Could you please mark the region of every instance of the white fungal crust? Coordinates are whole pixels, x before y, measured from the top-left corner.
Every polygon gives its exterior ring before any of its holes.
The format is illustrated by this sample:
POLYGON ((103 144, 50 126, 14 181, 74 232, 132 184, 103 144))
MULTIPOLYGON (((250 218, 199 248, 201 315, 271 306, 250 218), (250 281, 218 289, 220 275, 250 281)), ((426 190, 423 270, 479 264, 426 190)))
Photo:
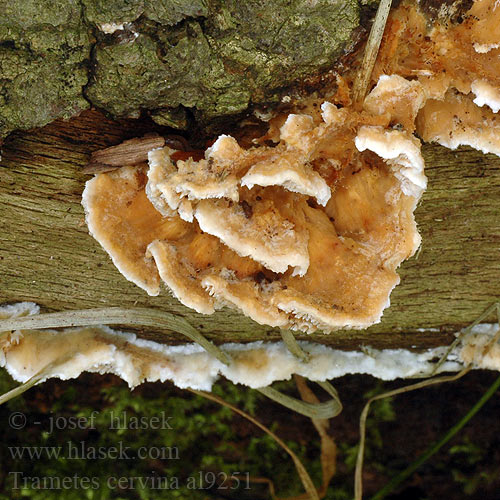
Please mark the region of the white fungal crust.
POLYGON ((489 106, 494 113, 498 113, 500 109, 500 89, 492 85, 484 80, 474 80, 471 85, 471 90, 477 96, 473 101, 476 105, 480 107, 485 106, 489 106))
MULTIPOLYGON (((16 337, 7 332, 0 332, 0 366, 5 367, 15 380, 23 382, 42 372, 44 379, 55 377, 65 380, 77 377, 84 371, 115 374, 134 387, 146 381, 160 381, 171 380, 177 387, 209 391, 221 375, 233 382, 256 388, 266 386, 278 380, 287 380, 295 373, 316 381, 324 381, 350 374, 367 374, 386 380, 430 375, 436 365, 436 359, 440 359, 447 351, 446 345, 421 352, 415 352, 404 349, 366 349, 362 351, 340 351, 324 345, 300 341, 299 346, 309 354, 309 360, 305 362, 291 354, 283 342, 267 343, 261 341, 244 344, 222 344, 219 348, 230 356, 231 362, 227 367, 197 344, 187 344, 172 346, 138 338, 134 334, 118 331, 105 327, 90 327, 61 330, 21 330, 16 337)), ((458 371, 471 363, 473 367, 500 371, 500 345, 492 341, 499 328, 499 324, 478 324, 447 356, 447 360, 437 372, 458 371)), ((13 317, 17 314, 38 314, 34 304, 21 303, 14 306, 0 306, 0 318, 13 317)))
POLYGON ((318 329, 328 331, 343 328, 355 328, 359 329, 368 327, 380 320, 381 313, 375 316, 362 318, 353 316, 352 314, 340 312, 337 307, 327 304, 321 304, 318 300, 315 304, 310 297, 298 295, 296 291, 288 292, 288 290, 280 292, 273 297, 275 303, 277 307, 291 315, 295 319, 289 329, 304 331, 311 333, 318 329))
POLYGON ((126 278, 145 290, 150 295, 158 295, 160 279, 157 269, 153 262, 146 257, 146 248, 162 231, 163 217, 152 205, 145 194, 145 174, 143 170, 131 167, 124 167, 115 171, 98 175, 86 183, 82 196, 82 202, 86 215, 86 220, 90 233, 102 246, 110 256, 118 269, 126 278))
POLYGON ((178 172, 169 178, 169 185, 174 187, 179 196, 188 198, 190 200, 198 200, 212 198, 221 198, 225 197, 234 201, 238 201, 238 180, 235 175, 226 170, 219 173, 212 173, 210 160, 202 160, 198 162, 189 159, 185 161, 177 161, 178 172))
POLYGON ((448 92, 443 101, 429 100, 419 115, 417 122, 417 131, 426 142, 436 142, 451 149, 455 149, 461 145, 468 145, 485 153, 493 153, 500 156, 500 117, 489 109, 476 106, 470 96, 465 96, 452 92, 448 92))
POLYGON ((242 280, 232 279, 222 275, 217 276, 212 274, 203 278, 202 285, 209 293, 219 301, 223 303, 237 308, 256 322, 260 324, 268 325, 272 327, 286 327, 288 324, 288 316, 282 312, 276 307, 271 305, 271 303, 262 299, 265 293, 257 283, 253 280, 242 280))
POLYGON ((496 49, 500 48, 500 42, 492 43, 483 43, 475 42, 474 44, 474 48, 477 53, 484 54, 496 49))
POLYGON ((475 0, 469 13, 473 18, 475 22, 472 26, 471 33, 471 37, 475 51, 481 54, 485 54, 500 48, 500 3, 496 0, 475 0))
POLYGON ((38 305, 32 302, 20 302, 22 303, 9 304, 0 306, 0 319, 4 319, 21 317, 26 316, 38 314, 41 311, 38 305))
POLYGON ((290 114, 280 129, 280 137, 282 141, 306 154, 310 153, 314 146, 314 121, 312 117, 306 114, 290 114))
POLYGON ((175 168, 170 159, 170 154, 174 151, 166 147, 153 150, 148 153, 149 167, 147 172, 148 180, 145 188, 147 196, 156 209, 164 216, 169 217, 176 215, 176 210, 179 205, 179 197, 175 191, 169 186, 168 181, 169 176, 175 173, 175 168))
POLYGON ((387 268, 376 247, 369 252, 359 243, 348 237, 339 236, 328 216, 323 211, 306 206, 304 210, 310 228, 309 251, 311 264, 306 275, 302 278, 291 276, 283 280, 285 286, 273 293, 271 300, 278 308, 290 314, 292 328, 311 332, 319 328, 325 331, 331 331, 342 327, 355 328, 365 327, 378 321, 387 304, 390 291, 400 280, 393 267, 387 268))
POLYGON ((171 160, 170 156, 174 151, 167 147, 149 152, 150 171, 148 174, 149 180, 146 187, 146 191, 152 202, 158 210, 168 216, 168 209, 178 212, 183 219, 189 222, 193 221, 193 201, 214 198, 227 198, 237 202, 239 198, 238 185, 239 181, 235 174, 235 159, 244 156, 244 152, 233 138, 228 136, 221 136, 205 154, 205 159, 196 162, 190 158, 177 161, 175 167, 171 160))
POLYGON ((500 344, 497 342, 493 342, 495 336, 500 328, 499 324, 480 324, 475 326, 472 330, 462 341, 459 353, 460 359, 466 364, 470 364, 479 368, 500 371, 500 344))
MULTIPOLYGON (((0 350, 5 356, 5 367, 16 381, 25 382, 49 364, 65 358, 69 361, 58 365, 46 374, 46 378, 56 377, 65 380, 78 377, 82 372, 111 373, 121 377, 132 388, 146 381, 161 381, 170 380, 178 387, 209 391, 221 375, 233 382, 242 384, 253 388, 264 387, 276 381, 289 379, 295 373, 316 381, 323 381, 355 373, 368 374, 386 380, 429 374, 433 367, 433 360, 444 352, 444 348, 436 348, 420 353, 411 352, 405 349, 385 350, 372 350, 367 354, 360 351, 340 351, 324 345, 301 341, 299 345, 309 353, 310 361, 305 363, 293 356, 282 342, 273 343, 255 342, 247 344, 224 344, 219 347, 231 356, 233 362, 227 367, 197 345, 185 344, 176 346, 166 345, 138 338, 133 334, 114 330, 104 327, 89 328, 69 329, 57 332, 52 330, 37 331, 23 330, 23 337, 18 345, 7 341, 0 350)), ((464 366, 453 352, 448 361, 439 371, 457 371, 464 366)))
POLYGON ((423 85, 419 81, 415 80, 410 81, 398 75, 381 75, 376 86, 365 99, 363 105, 365 110, 374 115, 381 115, 387 113, 390 115, 391 122, 400 123, 403 127, 411 132, 414 130, 414 123, 418 112, 425 102, 427 98, 423 85))
MULTIPOLYGON (((219 303, 235 307, 259 323, 311 332, 320 329, 328 331, 343 327, 362 328, 379 320, 391 290, 399 281, 395 268, 416 250, 419 240, 412 212, 421 193, 424 180, 418 141, 405 132, 385 132, 390 118, 341 109, 325 101, 321 106, 313 103, 307 113, 288 116, 278 128, 283 137, 275 147, 259 146, 244 151, 231 137, 222 136, 205 153, 205 158, 197 162, 192 159, 172 161, 174 153, 166 148, 150 152, 147 184, 143 190, 152 202, 149 206, 165 224, 162 234, 155 234, 149 227, 139 228, 146 232, 138 236, 141 251, 134 264, 145 262, 154 267, 157 287, 160 278, 181 302, 201 313, 210 314, 219 303), (198 191, 191 188, 197 183, 202 187, 198 191), (365 148, 375 151, 368 155, 365 148), (226 189, 231 178, 231 189, 226 189)), ((108 209, 118 209, 114 216, 118 230, 128 223, 120 212, 123 204, 114 201, 108 209)), ((135 248, 137 241, 127 242, 131 235, 116 234, 113 243, 135 248)), ((112 245, 105 246, 116 261, 112 245)), ((130 273, 126 277, 140 281, 130 273)), ((112 173, 110 179, 123 175, 112 173)), ((102 210, 95 217, 105 216, 102 210)))
POLYGON ((437 21, 430 27, 426 17, 415 3, 403 2, 400 7, 394 10, 389 18, 386 28, 387 35, 384 39, 373 74, 374 79, 380 78, 378 88, 386 79, 386 73, 412 80, 406 85, 421 86, 425 95, 423 104, 420 96, 417 100, 420 109, 417 119, 417 132, 426 140, 437 142, 451 148, 466 144, 485 152, 498 153, 496 124, 491 122, 491 115, 482 115, 474 109, 469 93, 475 93, 474 105, 489 106, 495 114, 500 110, 500 3, 496 0, 475 0, 472 4, 470 10, 462 15, 462 20, 459 24, 451 20, 437 21))
POLYGON ((206 159, 211 160, 222 166, 230 168, 234 165, 236 161, 245 156, 245 151, 241 148, 233 137, 226 135, 220 135, 211 147, 206 150, 206 159))
POLYGON ((385 159, 392 168, 396 177, 401 181, 403 193, 418 199, 426 188, 427 184, 427 180, 424 174, 424 162, 421 152, 421 146, 419 140, 406 132, 395 130, 385 130, 381 127, 371 127, 365 126, 360 128, 358 134, 355 139, 356 148, 360 151, 369 150, 374 152, 380 157, 385 159))
POLYGON ((292 192, 303 194, 315 198, 319 204, 325 206, 331 196, 331 190, 324 179, 308 165, 297 163, 295 155, 291 154, 285 155, 284 154, 267 161, 262 161, 252 166, 247 173, 241 180, 241 185, 251 190, 255 185, 264 187, 271 186, 281 186, 292 192))
POLYGON ((384 74, 396 74, 408 79, 416 80, 422 84, 428 97, 440 100, 448 89, 453 88, 467 95, 470 91, 472 82, 478 79, 486 81, 495 88, 500 88, 500 62, 498 45, 500 38, 500 9, 497 0, 475 0, 468 12, 462 13, 462 22, 458 23, 452 20, 436 21, 433 25, 429 24, 428 19, 419 8, 418 2, 403 2, 390 16, 385 30, 387 34, 382 44, 373 74, 375 79, 384 74))

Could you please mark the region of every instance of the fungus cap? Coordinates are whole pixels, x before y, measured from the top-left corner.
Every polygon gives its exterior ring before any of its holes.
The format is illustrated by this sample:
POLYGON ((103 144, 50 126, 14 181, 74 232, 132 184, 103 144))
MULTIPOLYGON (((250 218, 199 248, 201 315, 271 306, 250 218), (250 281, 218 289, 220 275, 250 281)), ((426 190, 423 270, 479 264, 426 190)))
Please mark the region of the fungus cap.
MULTIPOLYGON (((319 328, 328 331, 343 327, 365 327, 379 320, 391 290, 400 281, 394 269, 417 248, 419 239, 412 213, 425 185, 419 142, 407 132, 383 129, 386 118, 357 113, 350 115, 327 101, 310 113, 286 118, 279 132, 284 134, 276 146, 258 146, 243 151, 231 137, 222 136, 205 153, 205 159, 172 161, 173 150, 166 148, 150 152, 146 185, 129 185, 135 198, 141 192, 151 200, 144 207, 144 216, 159 223, 158 230, 147 227, 141 236, 123 232, 122 227, 129 224, 121 215, 127 197, 107 197, 107 211, 113 211, 109 203, 115 203, 114 226, 110 226, 105 211, 85 201, 89 219, 105 217, 99 224, 117 232, 114 243, 137 249, 134 263, 126 259, 127 266, 150 266, 157 285, 160 279, 182 303, 202 313, 209 314, 222 305, 234 306, 261 324, 310 332, 319 328), (210 179, 212 192, 186 190, 186 179, 210 179), (237 190, 237 196, 225 190, 228 177, 237 190)), ((95 223, 89 228, 97 238, 103 238, 105 248, 124 270, 126 266, 113 245, 107 243, 110 236, 94 231, 95 223)), ((111 180, 132 172, 104 174, 107 192, 99 195, 105 199, 111 180)), ((90 182, 84 199, 99 186, 90 182)))

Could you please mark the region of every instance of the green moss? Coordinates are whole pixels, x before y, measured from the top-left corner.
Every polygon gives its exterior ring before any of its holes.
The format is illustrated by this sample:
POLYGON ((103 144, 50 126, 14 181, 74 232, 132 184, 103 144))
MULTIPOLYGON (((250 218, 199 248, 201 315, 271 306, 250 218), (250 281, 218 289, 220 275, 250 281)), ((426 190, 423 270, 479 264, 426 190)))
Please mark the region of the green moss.
MULTIPOLYGON (((230 492, 232 498, 267 498, 267 486, 246 482, 247 477, 262 477, 274 470, 272 477, 280 494, 301 494, 302 487, 290 458, 273 440, 225 407, 165 384, 147 384, 131 392, 124 382, 107 377, 108 382, 100 386, 101 379, 87 374, 78 379, 66 382, 53 381, 0 407, 0 417, 5 423, 13 413, 21 411, 26 420, 26 428, 16 433, 6 426, 0 432, 2 443, 0 481, 0 499, 30 498, 36 500, 63 499, 172 499, 201 500, 208 497, 223 498, 230 492), (223 478, 240 471, 241 488, 204 489, 215 476, 220 486, 223 478), (26 479, 27 488, 16 488, 14 471, 19 471, 26 479), (157 478, 177 478, 177 485, 168 490, 157 478), (37 406, 32 392, 41 390, 40 399, 50 405, 50 409, 37 406), (41 453, 40 460, 18 455, 30 452, 41 453), (55 488, 44 489, 44 478, 51 478, 55 488), (121 446, 125 453, 118 459, 111 452, 121 446), (90 458, 94 449, 102 450, 102 458, 90 458), (85 489, 81 478, 92 478, 91 486, 85 489), (114 486, 119 478, 128 485, 123 489, 114 486), (63 478, 70 478, 67 488, 59 487, 63 478), (143 478, 132 483, 126 478, 143 478), (154 458, 160 450, 163 458, 154 458), (51 395, 55 388, 58 397, 51 395)), ((229 402, 252 414, 265 411, 270 403, 255 390, 227 383, 221 383, 214 387, 214 392, 229 402)), ((288 444, 306 461, 306 451, 304 445, 288 440, 288 444)), ((0 388, 10 388, 11 383, 4 370, 0 370, 0 388)), ((318 438, 307 447, 317 451, 318 438)), ((24 481, 19 475, 17 486, 24 486, 24 481)), ((314 453, 314 462, 320 454, 314 453)), ((319 469, 315 480, 319 482, 319 469)))
MULTIPOLYGON (((349 41, 352 31, 358 25, 358 7, 355 1, 343 2, 318 1, 312 8, 308 1, 271 1, 254 0, 247 3, 212 1, 206 10, 201 3, 194 10, 206 17, 205 21, 188 20, 172 28, 167 28, 159 23, 170 24, 169 20, 148 8, 144 11, 149 20, 143 19, 130 29, 140 34, 125 43, 107 41, 95 51, 96 70, 86 94, 92 102, 114 115, 125 116, 136 116, 139 109, 182 106, 194 109, 198 117, 205 121, 218 117, 237 114, 245 111, 250 102, 263 102, 282 88, 333 63, 349 41)), ((174 12, 181 12, 186 16, 194 13, 180 8, 174 12)))
MULTIPOLYGON (((160 122, 171 124, 165 110, 191 108, 197 119, 203 122, 243 113, 251 103, 274 102, 283 89, 300 79, 330 67, 348 43, 360 19, 356 0, 319 0, 313 4, 305 0, 250 0, 246 2, 215 0, 26 0, 20 2, 0 1, 0 138, 15 129, 41 126, 59 117, 69 117, 92 104, 115 116, 138 116, 142 110, 152 111, 160 122), (105 34, 100 28, 106 23, 124 26, 113 34, 105 34)), ((173 118, 172 124, 178 128, 186 126, 186 119, 173 118)))
POLYGON ((59 117, 68 118, 89 106, 82 94, 82 88, 87 82, 89 76, 84 62, 89 59, 91 42, 86 26, 81 21, 81 8, 77 0, 28 0, 20 2, 13 2, 9 0, 0 0, 0 92, 0 137, 15 129, 25 129, 43 125, 59 117))

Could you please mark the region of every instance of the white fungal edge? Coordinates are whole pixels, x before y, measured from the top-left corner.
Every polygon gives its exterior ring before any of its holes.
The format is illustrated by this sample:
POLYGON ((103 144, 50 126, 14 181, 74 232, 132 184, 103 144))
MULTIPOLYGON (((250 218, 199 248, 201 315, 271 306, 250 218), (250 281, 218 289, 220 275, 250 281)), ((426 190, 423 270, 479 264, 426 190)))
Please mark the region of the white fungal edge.
POLYGON ((330 188, 326 182, 318 173, 311 169, 307 173, 307 167, 303 167, 303 172, 298 168, 290 167, 276 172, 270 171, 258 163, 251 167, 249 171, 241 178, 241 186, 251 189, 256 185, 265 187, 270 186, 282 186, 289 191, 315 197, 317 201, 320 205, 325 207, 331 196, 331 192, 330 188))
POLYGON ((483 54, 495 49, 500 48, 500 43, 482 44, 476 42, 476 43, 473 44, 474 50, 478 53, 479 53, 483 54))
MULTIPOLYGON (((0 366, 4 367, 16 381, 25 382, 51 362, 61 358, 66 360, 48 374, 46 378, 56 377, 64 380, 77 377, 84 371, 116 374, 133 387, 145 381, 161 381, 170 380, 180 388, 191 388, 201 390, 210 390, 214 382, 222 375, 234 383, 240 383, 253 388, 266 386, 278 380, 288 380, 295 372, 313 381, 323 381, 351 374, 368 374, 383 380, 392 380, 430 374, 435 363, 446 351, 446 345, 421 352, 412 352, 406 349, 390 349, 378 350, 367 347, 360 351, 341 351, 319 344, 300 341, 300 345, 310 356, 309 362, 304 362, 293 356, 283 342, 269 343, 259 341, 246 344, 225 344, 219 347, 234 359, 228 367, 213 357, 197 344, 170 346, 138 338, 135 334, 118 331, 102 326, 95 328, 66 329, 57 332, 53 330, 25 331, 14 337, 10 331, 0 334, 0 366), (31 366, 22 359, 23 349, 31 359, 31 366), (35 366, 42 356, 45 366, 35 366), (39 346, 43 346, 43 351, 36 353, 39 346), (67 354, 72 355, 70 360, 66 361, 67 354)), ((498 328, 498 324, 482 324, 476 326, 462 344, 453 350, 439 371, 457 371, 464 367, 461 352, 473 349, 482 349, 498 328)), ((36 306, 30 303, 23 303, 15 306, 0 307, 0 317, 38 313, 36 306)), ((490 355, 485 366, 475 361, 477 367, 500 370, 500 347, 497 343, 495 347, 499 352, 490 355)))
POLYGON ((484 80, 474 80, 471 85, 471 90, 477 96, 473 101, 477 106, 481 107, 485 105, 489 106, 495 114, 500 110, 500 91, 496 88, 484 80))
MULTIPOLYGON (((285 273, 289 267, 293 268, 292 276, 298 275, 302 276, 306 273, 309 266, 309 257, 306 244, 285 248, 274 245, 275 239, 267 244, 262 244, 251 237, 251 233, 245 233, 241 231, 235 235, 231 230, 231 226, 225 219, 226 211, 215 206, 208 199, 208 203, 199 203, 195 211, 195 216, 201 230, 220 239, 227 246, 243 257, 250 257, 272 271, 278 273, 285 273)), ((289 228, 286 234, 290 234, 293 230, 289 228)))
MULTIPOLYGON (((94 184, 97 182, 98 176, 95 176, 86 182, 82 194, 82 198, 81 202, 85 213, 85 218, 89 232, 93 238, 97 241, 110 257, 113 263, 120 273, 128 280, 132 282, 147 292, 151 296, 157 296, 160 292, 160 287, 159 282, 148 285, 147 280, 143 280, 143 276, 139 276, 129 267, 134 267, 129 262, 120 260, 121 255, 117 255, 113 245, 109 240, 105 240, 102 236, 103 232, 99 226, 95 221, 95 215, 92 210, 93 198, 96 195, 94 191, 94 184)), ((122 178, 133 175, 134 167, 121 167, 118 172, 122 178)))
POLYGON ((382 158, 386 160, 391 167, 395 175, 401 182, 401 187, 404 194, 415 197, 418 200, 427 186, 427 179, 424 173, 424 160, 421 153, 421 145, 417 138, 405 132, 397 130, 387 130, 378 126, 364 126, 359 129, 358 134, 355 139, 356 148, 361 152, 365 150, 372 151, 382 158))

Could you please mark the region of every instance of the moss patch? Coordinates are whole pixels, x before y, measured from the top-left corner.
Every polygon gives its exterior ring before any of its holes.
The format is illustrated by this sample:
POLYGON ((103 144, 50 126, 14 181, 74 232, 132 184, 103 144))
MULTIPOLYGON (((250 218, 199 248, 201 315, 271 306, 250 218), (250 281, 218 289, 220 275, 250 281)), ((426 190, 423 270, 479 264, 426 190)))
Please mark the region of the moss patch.
POLYGON ((276 100, 279 91, 304 77, 313 75, 332 65, 350 41, 353 31, 359 24, 359 8, 356 0, 319 0, 313 4, 303 0, 267 2, 263 0, 243 2, 216 0, 111 0, 27 0, 22 2, 0 1, 0 139, 13 130, 41 126, 59 117, 67 118, 92 105, 99 107, 116 117, 137 117, 142 110, 162 110, 161 114, 153 113, 163 124, 165 115, 173 127, 182 128, 186 126, 185 108, 189 108, 201 122, 244 112, 250 103, 276 100))

